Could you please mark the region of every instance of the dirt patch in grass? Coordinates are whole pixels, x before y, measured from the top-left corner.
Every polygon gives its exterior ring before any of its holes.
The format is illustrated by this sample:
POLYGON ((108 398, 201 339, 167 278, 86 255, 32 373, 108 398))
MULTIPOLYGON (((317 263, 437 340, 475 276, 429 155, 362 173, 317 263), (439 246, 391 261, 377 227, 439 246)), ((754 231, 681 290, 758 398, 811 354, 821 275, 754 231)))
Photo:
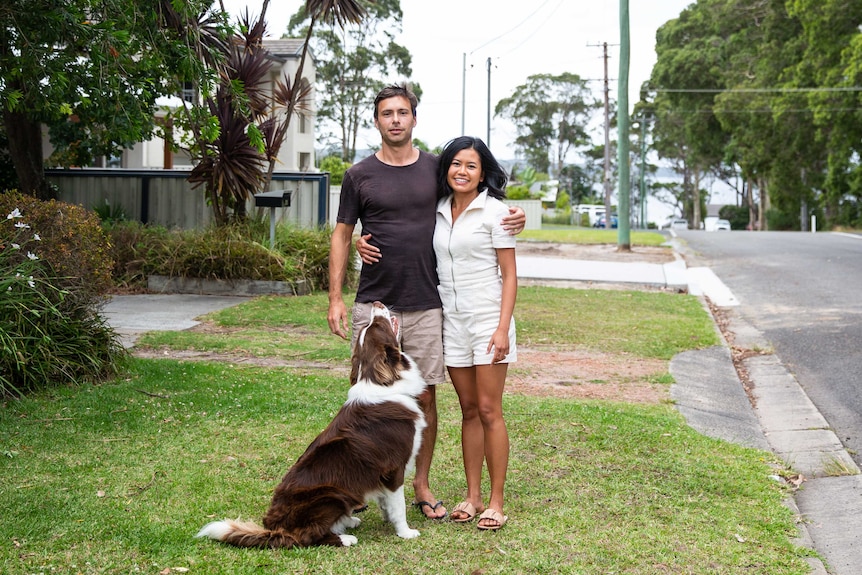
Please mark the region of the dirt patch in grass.
MULTIPOLYGON (((656 403, 669 399, 669 385, 653 382, 656 376, 667 372, 667 362, 585 351, 539 350, 519 348, 518 361, 510 366, 506 390, 511 393, 537 396, 579 399, 599 399, 637 403, 656 403)), ((231 365, 273 368, 287 367, 309 372, 319 372, 338 377, 349 377, 349 365, 308 361, 300 358, 267 357, 189 350, 134 348, 133 354, 140 358, 223 362, 231 365)), ((200 327, 202 331, 224 333, 225 328, 200 327)))
MULTIPOLYGON (((669 385, 655 382, 656 377, 668 372, 668 362, 591 351, 558 349, 526 349, 522 347, 518 351, 518 361, 510 367, 507 382, 507 393, 578 399, 598 399, 636 403, 657 403, 669 399, 669 385)), ((522 241, 518 245, 518 254, 526 256, 605 261, 664 263, 672 262, 676 257, 673 250, 667 247, 649 246, 633 246, 631 251, 621 253, 614 244, 591 245, 522 241)), ((190 361, 213 361, 260 367, 288 367, 312 372, 324 371, 331 375, 348 377, 350 366, 304 360, 300 355, 294 358, 266 357, 185 350, 133 348, 134 355, 146 358, 166 358, 190 361)), ((238 330, 204 322, 191 330, 196 332, 212 334, 228 334, 238 330)), ((631 285, 592 284, 584 286, 572 281, 572 287, 604 287, 608 289, 634 289, 631 285)), ((303 327, 283 327, 279 331, 293 332, 302 335, 303 327)))
POLYGON ((579 398, 600 399, 638 403, 657 403, 669 399, 669 388, 667 384, 655 383, 656 376, 666 373, 668 368, 667 361, 582 351, 538 350, 519 348, 517 362, 510 366, 507 382, 507 392, 564 398, 579 398))

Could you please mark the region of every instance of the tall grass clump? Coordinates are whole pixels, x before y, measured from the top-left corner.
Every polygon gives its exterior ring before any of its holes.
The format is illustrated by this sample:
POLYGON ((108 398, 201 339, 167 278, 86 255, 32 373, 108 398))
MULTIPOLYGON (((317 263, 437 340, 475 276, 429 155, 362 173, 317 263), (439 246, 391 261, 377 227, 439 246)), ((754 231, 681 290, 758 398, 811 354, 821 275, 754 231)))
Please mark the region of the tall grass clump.
POLYGON ((0 396, 18 396, 43 387, 98 380, 115 374, 125 354, 118 337, 98 313, 104 290, 110 285, 110 261, 104 257, 107 247, 98 222, 90 218, 84 210, 58 202, 46 202, 12 193, 0 194, 0 312, 0 396), (13 203, 26 207, 9 207, 13 203))
MULTIPOLYGON (((251 218, 229 225, 190 230, 174 230, 127 221, 108 224, 106 228, 111 238, 114 282, 117 286, 128 289, 145 289, 148 275, 230 280, 240 279, 282 281, 295 284, 303 282, 314 290, 328 290, 329 229, 306 229, 288 225, 277 226, 275 248, 269 249, 269 226, 262 220, 251 218)), ((347 280, 351 281, 358 273, 351 268, 347 280)))

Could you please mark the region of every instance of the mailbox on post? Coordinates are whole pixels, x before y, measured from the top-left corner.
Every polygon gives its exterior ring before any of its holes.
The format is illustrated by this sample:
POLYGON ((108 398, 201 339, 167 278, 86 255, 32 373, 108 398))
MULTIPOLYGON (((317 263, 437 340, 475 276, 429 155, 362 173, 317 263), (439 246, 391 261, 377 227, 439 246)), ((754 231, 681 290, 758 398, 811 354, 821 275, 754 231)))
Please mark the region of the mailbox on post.
POLYGON ((274 248, 275 236, 275 209, 290 207, 291 203, 291 191, 271 191, 254 195, 256 207, 266 207, 270 208, 270 249, 274 248))

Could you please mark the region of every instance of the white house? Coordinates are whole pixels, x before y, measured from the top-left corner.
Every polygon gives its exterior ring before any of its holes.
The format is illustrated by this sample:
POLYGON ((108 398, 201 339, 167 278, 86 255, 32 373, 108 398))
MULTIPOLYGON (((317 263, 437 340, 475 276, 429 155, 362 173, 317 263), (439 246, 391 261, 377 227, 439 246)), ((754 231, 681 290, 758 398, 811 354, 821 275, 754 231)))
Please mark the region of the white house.
MULTIPOLYGON (((125 149, 119 157, 97 158, 92 167, 111 167, 133 169, 192 169, 190 157, 184 152, 174 152, 162 137, 135 145, 132 149, 125 149)), ((306 113, 294 116, 291 120, 287 134, 278 155, 278 162, 275 167, 275 171, 313 171, 315 164, 315 150, 314 115, 306 113)), ((299 65, 304 39, 264 39, 264 45, 270 54, 273 65, 270 72, 270 92, 278 80, 285 82, 288 78, 292 84, 299 65)), ((309 50, 303 69, 302 84, 315 86, 315 63, 309 50)), ((179 96, 172 99, 165 99, 164 106, 168 107, 180 105, 179 96)), ((43 147, 46 157, 52 153, 51 147, 46 138, 43 147)), ((193 93, 185 93, 180 96, 190 101, 196 97, 193 93)), ((164 118, 166 112, 158 112, 157 117, 164 118)), ((314 92, 309 99, 314 102, 314 92)))

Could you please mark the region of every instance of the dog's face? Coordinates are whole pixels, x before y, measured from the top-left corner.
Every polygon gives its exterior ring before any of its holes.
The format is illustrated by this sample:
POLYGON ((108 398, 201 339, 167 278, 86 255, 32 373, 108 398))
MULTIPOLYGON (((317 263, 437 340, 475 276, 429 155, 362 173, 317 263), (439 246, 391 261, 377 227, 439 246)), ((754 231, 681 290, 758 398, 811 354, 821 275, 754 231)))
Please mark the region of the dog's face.
POLYGON ((372 315, 370 323, 360 332, 352 355, 350 383, 354 384, 361 379, 367 380, 379 385, 389 386, 399 379, 401 371, 409 368, 409 364, 402 356, 397 336, 399 328, 397 318, 393 317, 385 306, 379 302, 374 302, 372 309, 372 315))

